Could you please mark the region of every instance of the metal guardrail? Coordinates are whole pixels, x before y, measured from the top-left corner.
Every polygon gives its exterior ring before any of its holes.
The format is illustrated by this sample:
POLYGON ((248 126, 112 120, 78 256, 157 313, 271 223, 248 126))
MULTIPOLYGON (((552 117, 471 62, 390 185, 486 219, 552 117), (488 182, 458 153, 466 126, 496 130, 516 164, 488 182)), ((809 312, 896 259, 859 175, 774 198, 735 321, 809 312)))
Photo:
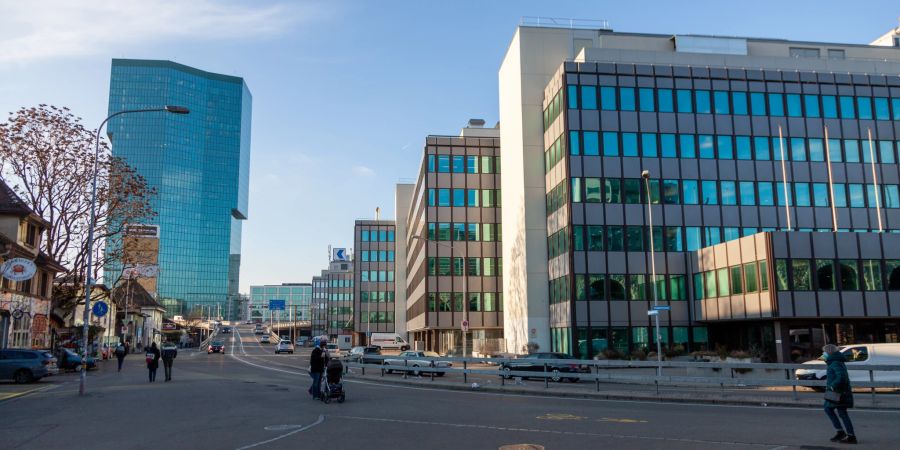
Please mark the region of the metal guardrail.
MULTIPOLYGON (((799 380, 793 375, 796 369, 825 370, 826 364, 758 363, 664 361, 660 363, 650 361, 547 359, 538 360, 544 367, 543 372, 502 369, 469 368, 470 364, 487 364, 501 366, 505 363, 522 363, 526 360, 512 358, 408 357, 384 355, 365 355, 366 364, 357 361, 345 360, 346 368, 361 368, 364 376, 366 368, 382 371, 382 376, 388 371, 402 372, 406 378, 411 373, 429 373, 433 379, 444 374, 463 374, 463 383, 468 383, 468 375, 483 375, 500 376, 502 383, 511 378, 542 378, 547 388, 551 380, 576 379, 580 381, 594 381, 599 392, 601 382, 619 382, 655 385, 658 393, 659 386, 708 386, 721 388, 724 397, 724 387, 756 387, 791 386, 794 400, 798 400, 797 386, 814 388, 825 386, 825 380, 799 380), (615 374, 614 369, 710 369, 714 372, 720 372, 723 376, 700 376, 641 374, 615 374), (784 371, 784 378, 746 377, 743 373, 757 370, 770 373, 784 371), (550 366, 569 366, 577 372, 551 371, 550 366), (454 365, 450 367, 434 367, 434 361, 447 361, 454 365), (408 361, 430 361, 428 366, 411 366, 408 361), (386 359, 402 360, 403 364, 385 364, 386 359), (735 377, 736 373, 743 376, 735 377)), ((888 371, 900 371, 900 365, 869 365, 862 367, 848 365, 847 370, 853 372, 866 371, 869 375, 869 381, 853 381, 853 388, 869 388, 873 405, 876 401, 876 389, 900 389, 900 381, 876 381, 875 372, 888 371)))

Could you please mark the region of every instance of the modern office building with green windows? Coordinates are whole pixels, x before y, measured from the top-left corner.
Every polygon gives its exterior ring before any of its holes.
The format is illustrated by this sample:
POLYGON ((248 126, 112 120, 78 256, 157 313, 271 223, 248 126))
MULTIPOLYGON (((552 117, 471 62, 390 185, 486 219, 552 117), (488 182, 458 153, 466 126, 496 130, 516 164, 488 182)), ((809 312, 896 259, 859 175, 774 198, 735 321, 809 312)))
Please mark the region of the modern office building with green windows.
MULTIPOLYGON (((183 315, 199 312, 200 307, 217 307, 226 315, 228 302, 237 299, 240 270, 242 221, 247 219, 251 121, 251 94, 243 78, 212 73, 168 61, 116 59, 112 62, 109 99, 109 112, 177 105, 189 108, 190 115, 176 115, 159 112, 128 114, 113 118, 108 125, 108 135, 112 143, 112 155, 123 158, 157 191, 150 203, 157 216, 146 219, 147 224, 159 225, 158 296, 184 306, 183 315)), ((113 261, 104 269, 108 278, 116 279, 122 268, 120 263, 113 261)), ((238 316, 237 308, 231 307, 231 315, 238 316)))
POLYGON ((814 357, 823 343, 897 342, 900 317, 900 235, 891 234, 900 230, 900 53, 893 47, 748 38, 620 33, 594 23, 583 28, 519 26, 500 70, 501 128, 503 163, 505 318, 508 340, 528 341, 585 358, 656 350, 651 310, 655 299, 672 310, 660 312, 660 342, 668 355, 724 347, 755 352, 762 359, 785 361, 814 357), (511 333, 510 323, 523 323, 528 335, 511 333), (546 248, 530 247, 533 238, 546 238, 546 248), (513 284, 511 274, 528 274, 513 284))
POLYGON ((250 303, 249 307, 251 320, 260 320, 265 323, 273 319, 285 321, 291 320, 300 321, 311 321, 310 309, 312 297, 312 283, 283 283, 279 285, 259 285, 250 287, 250 303), (270 300, 283 300, 286 308, 282 311, 271 312, 269 308, 270 300))

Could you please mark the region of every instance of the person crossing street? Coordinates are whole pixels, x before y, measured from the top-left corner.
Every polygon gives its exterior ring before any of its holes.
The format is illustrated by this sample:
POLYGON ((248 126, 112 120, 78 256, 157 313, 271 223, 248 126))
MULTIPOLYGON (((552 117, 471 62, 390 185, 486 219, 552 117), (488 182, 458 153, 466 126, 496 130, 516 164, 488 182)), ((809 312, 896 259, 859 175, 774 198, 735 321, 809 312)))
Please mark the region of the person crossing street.
POLYGON ((175 345, 171 342, 167 342, 162 345, 162 350, 161 355, 163 362, 166 382, 171 381, 172 377, 172 368, 174 360, 177 356, 177 349, 175 345))

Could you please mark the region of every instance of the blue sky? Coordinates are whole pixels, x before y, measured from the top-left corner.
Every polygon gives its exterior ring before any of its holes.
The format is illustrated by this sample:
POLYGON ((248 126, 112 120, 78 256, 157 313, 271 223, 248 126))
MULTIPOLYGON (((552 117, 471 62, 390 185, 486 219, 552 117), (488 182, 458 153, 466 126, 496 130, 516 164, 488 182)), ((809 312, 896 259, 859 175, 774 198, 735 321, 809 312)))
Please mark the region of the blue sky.
POLYGON ((310 281, 327 263, 327 245, 352 247, 353 219, 374 217, 374 208, 380 205, 383 217, 392 217, 394 183, 415 178, 426 134, 454 134, 471 117, 485 118, 490 125, 498 120, 497 69, 521 16, 606 19, 616 31, 731 35, 866 44, 896 25, 900 9, 895 1, 867 1, 864 8, 847 1, 757 1, 751 2, 699 1, 450 1, 228 1, 100 0, 88 2, 57 0, 30 2, 0 0, 0 113, 42 103, 70 107, 91 128, 105 118, 111 57, 167 59, 206 70, 245 77, 254 97, 249 219, 243 228, 242 292, 251 284, 310 281))

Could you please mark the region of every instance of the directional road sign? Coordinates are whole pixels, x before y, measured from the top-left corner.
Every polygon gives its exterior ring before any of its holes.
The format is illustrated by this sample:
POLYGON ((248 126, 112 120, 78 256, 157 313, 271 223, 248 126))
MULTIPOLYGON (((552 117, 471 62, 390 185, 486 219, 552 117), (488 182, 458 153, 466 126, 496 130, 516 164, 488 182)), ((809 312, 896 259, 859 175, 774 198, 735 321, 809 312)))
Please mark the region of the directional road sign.
POLYGON ((269 302, 269 310, 285 310, 285 300, 281 299, 270 299, 269 302))
POLYGON ((667 305, 656 305, 658 306, 653 306, 652 309, 658 311, 669 311, 671 310, 671 306, 667 305))

